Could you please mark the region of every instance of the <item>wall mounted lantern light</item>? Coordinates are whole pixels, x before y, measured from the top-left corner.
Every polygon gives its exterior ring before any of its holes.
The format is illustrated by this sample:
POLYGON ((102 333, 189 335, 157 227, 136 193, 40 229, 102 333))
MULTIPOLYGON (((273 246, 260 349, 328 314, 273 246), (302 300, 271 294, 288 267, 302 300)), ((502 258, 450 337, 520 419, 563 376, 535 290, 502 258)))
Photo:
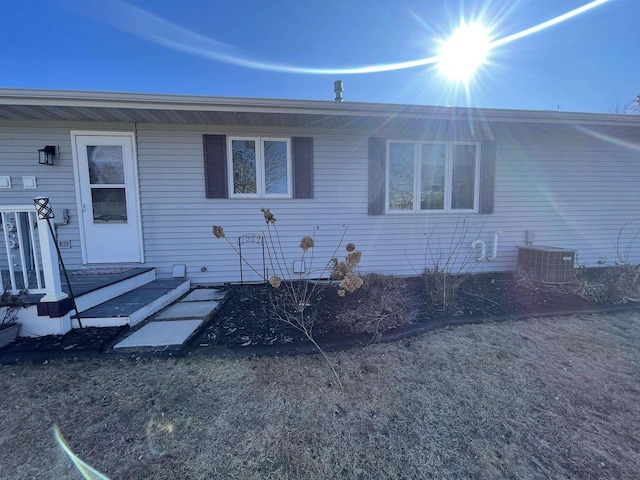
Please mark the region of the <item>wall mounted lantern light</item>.
POLYGON ((39 164, 48 165, 53 165, 53 158, 58 156, 58 145, 48 145, 43 148, 38 150, 39 158, 39 164))

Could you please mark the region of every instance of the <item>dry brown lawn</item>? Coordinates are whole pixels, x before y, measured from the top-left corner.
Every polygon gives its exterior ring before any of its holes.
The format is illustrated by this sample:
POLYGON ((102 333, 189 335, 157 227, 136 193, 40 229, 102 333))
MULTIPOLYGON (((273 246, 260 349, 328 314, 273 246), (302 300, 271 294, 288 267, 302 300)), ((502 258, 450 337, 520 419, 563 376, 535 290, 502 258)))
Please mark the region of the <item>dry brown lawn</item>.
POLYGON ((52 427, 57 424, 78 456, 113 479, 367 479, 480 478, 484 479, 589 478, 636 479, 640 470, 640 313, 625 313, 605 316, 577 316, 459 327, 433 332, 402 342, 331 354, 345 385, 343 392, 331 384, 333 377, 320 356, 244 359, 217 358, 61 361, 0 367, 0 479, 81 479, 54 441, 52 427))

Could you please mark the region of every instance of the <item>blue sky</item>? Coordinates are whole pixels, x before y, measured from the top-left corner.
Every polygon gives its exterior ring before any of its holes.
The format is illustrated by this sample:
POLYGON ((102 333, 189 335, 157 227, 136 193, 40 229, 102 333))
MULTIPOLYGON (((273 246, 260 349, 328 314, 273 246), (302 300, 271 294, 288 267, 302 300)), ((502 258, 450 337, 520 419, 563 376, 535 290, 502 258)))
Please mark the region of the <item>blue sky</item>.
POLYGON ((546 110, 609 112, 613 105, 626 103, 640 93, 640 0, 611 0, 568 20, 492 49, 486 63, 465 88, 445 78, 433 65, 383 72, 352 75, 284 72, 265 69, 263 64, 334 70, 365 65, 384 65, 434 56, 440 43, 463 21, 478 21, 490 28, 494 40, 512 35, 589 3, 591 0, 378 0, 132 0, 124 1, 64 0, 3 0, 0 4, 0 87, 104 91, 333 100, 333 80, 344 80, 346 101, 447 105, 546 110))

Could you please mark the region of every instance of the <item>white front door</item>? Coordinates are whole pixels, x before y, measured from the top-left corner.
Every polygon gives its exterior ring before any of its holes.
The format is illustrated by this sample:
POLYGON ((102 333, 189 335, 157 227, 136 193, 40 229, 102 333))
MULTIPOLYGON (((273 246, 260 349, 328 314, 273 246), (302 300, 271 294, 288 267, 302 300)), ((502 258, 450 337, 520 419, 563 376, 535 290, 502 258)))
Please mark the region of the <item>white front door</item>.
POLYGON ((108 263, 143 262, 142 252, 137 173, 133 134, 72 133, 81 230, 83 247, 83 260, 87 263, 108 263))

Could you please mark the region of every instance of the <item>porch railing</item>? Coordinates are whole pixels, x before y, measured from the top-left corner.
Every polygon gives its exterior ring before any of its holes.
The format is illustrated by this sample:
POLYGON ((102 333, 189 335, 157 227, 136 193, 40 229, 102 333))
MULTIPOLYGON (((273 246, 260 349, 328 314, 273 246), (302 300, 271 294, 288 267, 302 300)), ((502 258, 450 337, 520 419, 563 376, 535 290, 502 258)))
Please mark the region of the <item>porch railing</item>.
POLYGON ((23 290, 31 294, 45 293, 44 301, 58 301, 68 296, 62 292, 59 267, 54 242, 45 220, 39 219, 34 205, 0 205, 0 216, 2 231, 0 238, 2 245, 0 249, 0 268, 3 290, 8 290, 15 294, 23 290))

